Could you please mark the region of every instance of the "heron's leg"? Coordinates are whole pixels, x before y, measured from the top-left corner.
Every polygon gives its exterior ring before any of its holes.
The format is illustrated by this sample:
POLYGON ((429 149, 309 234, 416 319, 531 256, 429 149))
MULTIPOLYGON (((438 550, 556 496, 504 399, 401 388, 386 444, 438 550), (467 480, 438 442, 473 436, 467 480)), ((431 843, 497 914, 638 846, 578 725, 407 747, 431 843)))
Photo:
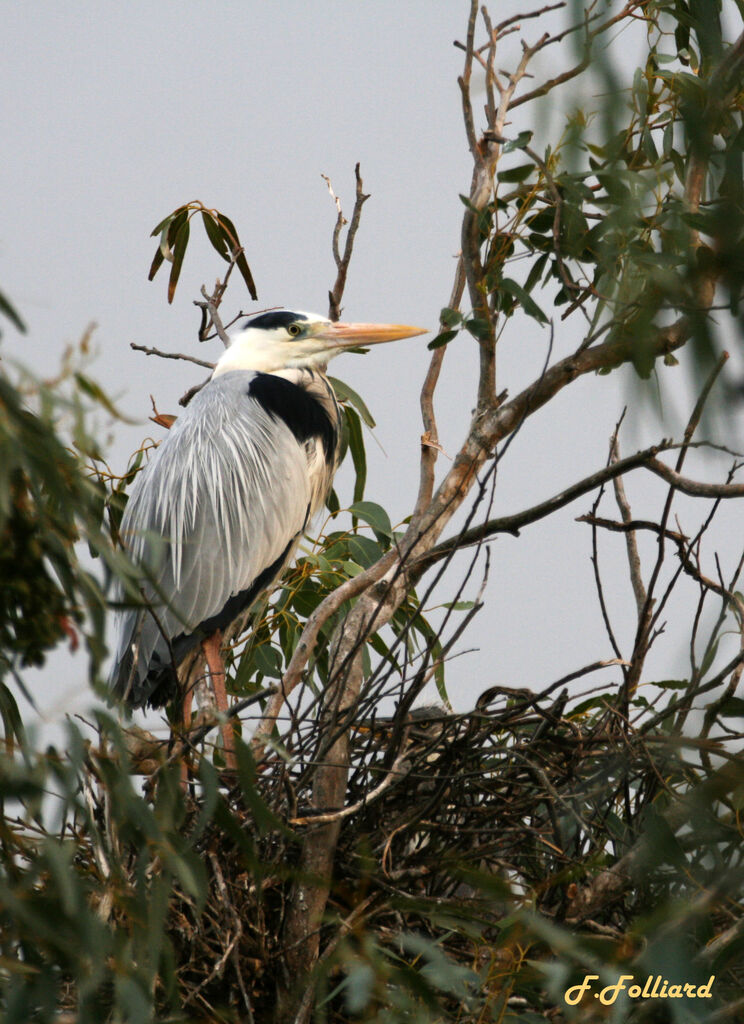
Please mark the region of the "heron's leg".
MULTIPOLYGON (((202 647, 206 660, 215 699, 216 708, 219 713, 226 715, 229 708, 225 684, 225 675, 224 660, 221 653, 222 631, 218 631, 202 642, 202 647)), ((235 756, 234 737, 231 720, 227 720, 220 727, 222 736, 226 767, 231 770, 235 770, 237 766, 235 756)))
MULTIPOLYGON (((184 735, 188 731, 191 719, 192 702, 193 696, 188 686, 183 698, 182 709, 182 724, 184 735)), ((180 773, 181 779, 181 786, 184 791, 188 788, 189 777, 188 764, 188 758, 184 749, 184 755, 181 759, 180 773)))
MULTIPOLYGON (((183 734, 185 739, 191 725, 194 693, 193 678, 195 674, 193 663, 184 680, 183 696, 181 709, 183 734)), ((184 791, 188 789, 189 775, 189 764, 190 756, 187 743, 181 760, 181 786, 184 791)), ((200 659, 196 659, 197 668, 200 659)))

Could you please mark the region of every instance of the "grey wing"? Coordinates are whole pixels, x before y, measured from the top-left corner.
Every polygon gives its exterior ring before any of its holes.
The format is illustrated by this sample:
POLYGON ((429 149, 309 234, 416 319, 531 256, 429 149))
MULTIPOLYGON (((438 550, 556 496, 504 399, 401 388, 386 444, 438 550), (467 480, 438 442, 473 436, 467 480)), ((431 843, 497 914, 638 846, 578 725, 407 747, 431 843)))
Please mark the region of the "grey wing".
POLYGON ((151 662, 170 665, 172 638, 192 633, 200 624, 218 614, 234 596, 246 592, 267 568, 282 560, 306 525, 312 495, 306 454, 286 425, 268 414, 247 392, 252 373, 239 372, 221 376, 205 386, 175 423, 133 488, 121 525, 122 537, 134 560, 144 566, 148 579, 142 587, 145 598, 154 605, 154 613, 128 608, 118 613, 119 639, 110 682, 116 694, 138 707, 151 698, 146 679, 151 662))

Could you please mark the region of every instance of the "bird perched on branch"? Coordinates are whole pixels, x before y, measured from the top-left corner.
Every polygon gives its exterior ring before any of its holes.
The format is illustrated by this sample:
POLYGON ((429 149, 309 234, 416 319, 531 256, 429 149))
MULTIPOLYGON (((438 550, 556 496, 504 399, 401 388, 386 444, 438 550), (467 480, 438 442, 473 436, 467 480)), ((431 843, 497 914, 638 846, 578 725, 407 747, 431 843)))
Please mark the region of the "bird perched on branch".
MULTIPOLYGON (((143 567, 142 595, 147 607, 123 607, 118 614, 118 640, 110 681, 114 695, 133 707, 160 707, 179 699, 185 727, 190 723, 194 687, 207 665, 218 713, 228 709, 222 647, 242 630, 252 604, 274 582, 291 558, 301 536, 328 496, 340 454, 340 410, 324 369, 329 360, 345 350, 422 334, 421 328, 390 324, 336 323, 310 313, 277 310, 249 318, 216 365, 212 378, 190 402, 135 482, 121 525, 121 536, 134 561, 143 567)), ((221 726, 227 765, 234 768, 233 731, 228 721, 221 726)))

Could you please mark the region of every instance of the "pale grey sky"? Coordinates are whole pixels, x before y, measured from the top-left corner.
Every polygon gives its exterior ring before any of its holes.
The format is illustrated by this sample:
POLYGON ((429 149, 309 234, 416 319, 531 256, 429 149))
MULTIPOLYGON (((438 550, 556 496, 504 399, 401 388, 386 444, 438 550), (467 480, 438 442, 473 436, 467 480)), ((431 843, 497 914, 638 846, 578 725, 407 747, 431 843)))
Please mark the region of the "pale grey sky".
MULTIPOLYGON (((226 212, 238 226, 260 295, 256 308, 236 281, 228 294, 226 312, 279 305, 324 312, 334 275, 329 245, 335 212, 320 174, 327 174, 350 213, 357 160, 372 198, 365 207, 343 306, 348 319, 401 321, 436 328, 439 310, 448 300, 459 242, 460 199, 471 179, 456 82, 463 56, 451 43, 464 36, 468 4, 462 2, 288 3, 205 2, 105 5, 84 0, 73 5, 3 4, 4 31, 0 248, 0 285, 29 324, 25 339, 6 331, 2 350, 44 375, 54 374, 63 350, 95 320, 97 358, 91 370, 138 425, 117 427, 111 463, 120 469, 146 432, 152 393, 162 411, 177 411, 176 400, 203 371, 131 353, 129 342, 194 352, 197 317, 191 301, 224 267, 195 230, 173 307, 165 303, 165 277, 145 280, 155 245, 148 232, 176 205, 197 198, 226 212)), ((585 663, 610 655, 591 583, 588 529, 572 521, 589 507, 585 500, 522 535, 494 542, 487 604, 461 646, 476 649, 451 665, 450 694, 456 707, 468 708, 483 689, 498 682, 537 688, 585 663)), ((605 463, 608 436, 630 392, 621 375, 581 380, 529 421, 500 468, 496 512, 512 512, 545 498, 605 463)), ((387 506, 394 522, 409 513, 417 485, 420 425, 418 394, 428 361, 425 338, 335 362, 331 370, 362 392, 378 421, 377 440, 368 439, 368 498, 387 506)), ((454 453, 470 418, 475 384, 475 342, 462 335, 448 352, 437 405, 444 448, 454 453)), ((500 342, 499 386, 515 393, 541 370, 549 333, 516 316, 500 342)), ((81 667, 60 653, 39 682, 53 691, 53 713, 86 705, 81 667)), ((626 647, 632 638, 632 595, 627 584, 621 541, 606 542, 610 601, 623 617, 626 647)), ((636 396, 625 449, 671 432, 678 420, 660 427, 636 396)), ((659 499, 660 486, 638 474, 627 483, 631 500, 659 499)), ((685 412, 687 389, 681 371, 669 388, 666 404, 685 412)), ((566 42, 533 68, 538 78, 571 57, 566 42)), ((557 321, 556 354, 569 351, 577 335, 557 321)), ((541 132, 560 119, 555 98, 541 114, 541 132)), ((509 132, 533 126, 529 111, 519 109, 509 132)), ((544 30, 541 22, 525 22, 523 35, 532 40, 544 30)), ((499 18, 525 7, 510 0, 500 0, 499 18)), ((658 676, 674 672, 669 648, 658 676)), ((630 68, 636 43, 629 37, 624 53, 630 68)), ((218 341, 198 355, 217 358, 218 341)), ((519 44, 513 35, 501 66, 519 44)), ((575 89, 562 102, 579 102, 575 89)))

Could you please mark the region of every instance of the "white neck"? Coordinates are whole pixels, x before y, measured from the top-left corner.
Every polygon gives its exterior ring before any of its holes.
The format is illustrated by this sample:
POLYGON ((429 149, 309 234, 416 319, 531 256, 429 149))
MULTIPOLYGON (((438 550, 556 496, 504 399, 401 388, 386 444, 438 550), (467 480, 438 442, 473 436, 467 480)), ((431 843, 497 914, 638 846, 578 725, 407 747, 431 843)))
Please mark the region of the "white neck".
POLYGON ((232 342, 217 362, 212 377, 234 370, 252 370, 260 372, 271 372, 282 368, 285 364, 277 359, 277 352, 261 351, 252 339, 251 342, 238 336, 232 342))

